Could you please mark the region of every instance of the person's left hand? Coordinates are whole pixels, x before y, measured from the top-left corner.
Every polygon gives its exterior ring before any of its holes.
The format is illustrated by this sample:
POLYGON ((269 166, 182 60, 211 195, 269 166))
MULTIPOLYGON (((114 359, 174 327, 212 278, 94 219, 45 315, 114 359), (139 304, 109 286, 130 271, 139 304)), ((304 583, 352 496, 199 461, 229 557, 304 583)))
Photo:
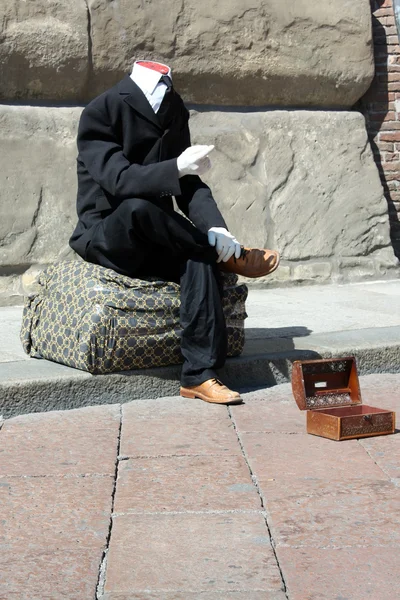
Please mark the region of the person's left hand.
POLYGON ((211 227, 208 232, 208 241, 211 246, 215 246, 218 256, 217 262, 227 262, 234 254, 236 258, 239 258, 241 253, 241 245, 227 229, 220 227, 211 227))

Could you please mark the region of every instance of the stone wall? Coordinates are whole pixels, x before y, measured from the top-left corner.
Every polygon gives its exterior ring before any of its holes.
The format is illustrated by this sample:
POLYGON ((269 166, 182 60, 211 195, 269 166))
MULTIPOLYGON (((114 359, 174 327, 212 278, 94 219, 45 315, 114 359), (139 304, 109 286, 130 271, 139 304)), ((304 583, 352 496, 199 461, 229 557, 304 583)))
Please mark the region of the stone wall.
POLYGON ((398 34, 395 22, 392 0, 371 0, 373 20, 373 35, 375 51, 375 65, 376 73, 370 89, 362 100, 360 106, 365 115, 368 131, 388 206, 392 241, 396 254, 400 258, 400 105, 400 48, 398 34))
POLYGON ((0 59, 0 100, 19 100, 86 101, 114 84, 131 66, 133 59, 151 57, 173 65, 176 84, 188 102, 207 104, 263 106, 267 105, 349 107, 366 91, 373 75, 373 60, 371 48, 370 14, 368 0, 359 0, 316 3, 311 0, 296 3, 291 0, 230 0, 224 3, 217 0, 169 0, 168 4, 159 0, 68 0, 0 0, 2 12, 0 59))
POLYGON ((230 227, 242 243, 273 247, 282 251, 282 266, 270 277, 255 283, 264 286, 351 280, 397 276, 398 270, 390 240, 387 204, 366 135, 364 119, 359 113, 346 111, 366 92, 373 74, 371 18, 368 0, 317 4, 308 0, 298 4, 290 0, 232 0, 228 3, 172 0, 166 8, 157 0, 144 3, 121 0, 76 0, 66 3, 55 0, 0 0, 3 11, 0 57, 0 145, 3 163, 0 173, 0 304, 21 302, 21 274, 26 282, 35 276, 39 265, 74 256, 67 243, 75 224, 76 164, 76 130, 82 107, 78 106, 112 85, 129 70, 134 59, 154 58, 172 65, 175 86, 193 107, 191 123, 193 143, 214 143, 213 168, 204 178, 210 185, 230 227))

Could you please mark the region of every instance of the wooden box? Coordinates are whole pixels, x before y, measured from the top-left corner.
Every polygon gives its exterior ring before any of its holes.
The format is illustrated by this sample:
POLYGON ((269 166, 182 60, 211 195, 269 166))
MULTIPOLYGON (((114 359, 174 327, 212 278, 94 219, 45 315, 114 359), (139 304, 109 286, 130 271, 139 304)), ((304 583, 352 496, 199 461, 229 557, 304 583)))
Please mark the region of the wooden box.
POLYGON ((295 400, 301 410, 307 410, 307 433, 337 440, 367 437, 395 433, 395 413, 389 410, 363 405, 360 390, 355 358, 350 356, 345 358, 302 361, 295 361, 293 365, 292 378, 292 387, 295 400))

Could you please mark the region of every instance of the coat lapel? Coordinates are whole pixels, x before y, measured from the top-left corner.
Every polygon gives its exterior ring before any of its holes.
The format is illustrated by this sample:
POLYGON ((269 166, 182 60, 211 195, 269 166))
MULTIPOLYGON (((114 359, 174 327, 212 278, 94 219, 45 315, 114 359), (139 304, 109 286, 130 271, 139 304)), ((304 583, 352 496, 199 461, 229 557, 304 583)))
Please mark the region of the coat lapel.
POLYGON ((161 130, 163 129, 157 116, 144 94, 137 84, 133 82, 129 75, 126 76, 118 85, 119 93, 124 96, 124 101, 144 118, 161 130))

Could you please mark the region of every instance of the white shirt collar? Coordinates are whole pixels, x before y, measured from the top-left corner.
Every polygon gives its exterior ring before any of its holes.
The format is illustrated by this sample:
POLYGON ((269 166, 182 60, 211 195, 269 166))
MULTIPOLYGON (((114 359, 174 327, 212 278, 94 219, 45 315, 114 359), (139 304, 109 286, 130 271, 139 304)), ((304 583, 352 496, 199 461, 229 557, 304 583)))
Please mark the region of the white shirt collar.
MULTIPOLYGON (((157 71, 143 66, 135 62, 130 76, 133 81, 144 91, 151 95, 154 91, 158 84, 163 74, 157 71)), ((171 78, 171 69, 167 65, 163 65, 168 68, 168 72, 169 73, 165 74, 171 78)))

